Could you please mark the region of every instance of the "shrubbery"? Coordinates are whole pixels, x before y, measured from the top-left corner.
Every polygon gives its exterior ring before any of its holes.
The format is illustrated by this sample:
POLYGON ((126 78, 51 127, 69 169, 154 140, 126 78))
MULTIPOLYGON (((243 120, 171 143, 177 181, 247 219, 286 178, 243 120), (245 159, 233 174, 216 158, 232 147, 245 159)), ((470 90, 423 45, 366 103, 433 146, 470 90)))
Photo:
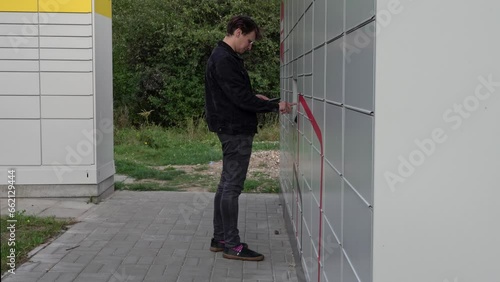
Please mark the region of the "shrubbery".
POLYGON ((223 38, 227 21, 234 15, 243 14, 253 17, 263 30, 264 38, 256 43, 250 54, 245 56, 247 65, 255 92, 274 97, 279 96, 279 0, 114 0, 113 5, 113 44, 114 66, 114 100, 116 124, 122 126, 143 124, 147 121, 161 126, 182 126, 186 120, 197 120, 203 115, 204 77, 206 62, 215 44, 223 38))

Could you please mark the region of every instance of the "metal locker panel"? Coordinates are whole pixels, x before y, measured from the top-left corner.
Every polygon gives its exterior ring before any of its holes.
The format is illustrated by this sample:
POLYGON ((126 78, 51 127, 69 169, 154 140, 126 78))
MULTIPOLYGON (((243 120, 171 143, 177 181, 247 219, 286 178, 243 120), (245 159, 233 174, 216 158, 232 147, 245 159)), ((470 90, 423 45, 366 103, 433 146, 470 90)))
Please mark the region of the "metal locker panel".
POLYGON ((302 184, 303 182, 302 191, 302 216, 303 224, 302 222, 303 230, 303 237, 304 235, 303 241, 306 239, 310 240, 311 232, 310 234, 311 226, 311 218, 312 220, 311 206, 312 200, 311 195, 311 191, 308 186, 303 176, 302 179, 302 184))
POLYGON ((63 1, 59 0, 60 1, 46 0, 39 0, 39 11, 42 12, 68 13, 88 13, 92 12, 92 0, 67 0, 63 1))
POLYGON ((0 71, 11 72, 35 71, 39 71, 39 61, 19 60, 4 60, 0 61, 0 71))
POLYGON ((13 60, 38 60, 39 58, 39 53, 38 49, 26 49, 16 48, 18 49, 10 48, 0 48, 0 60, 4 59, 13 60))
POLYGON ((0 72, 0 95, 40 95, 39 82, 39 73, 21 73, 23 72, 14 73, 0 72))
POLYGON ((45 24, 63 24, 84 25, 88 25, 92 24, 92 13, 39 13, 40 17, 40 25, 45 24))
POLYGON ((375 0, 350 0, 346 2, 346 8, 345 12, 346 18, 345 23, 346 21, 346 31, 351 29, 361 24, 369 19, 374 16, 375 6, 375 0))
POLYGON ((93 95, 93 80, 92 73, 41 73, 41 95, 93 95))
POLYGON ((91 72, 93 68, 93 61, 49 61, 41 60, 40 63, 40 69, 43 73, 44 71, 51 72, 91 72))
POLYGON ((319 238, 319 223, 321 219, 320 211, 319 206, 319 199, 316 199, 315 192, 317 191, 312 191, 311 198, 312 199, 311 204, 311 225, 310 223, 311 231, 311 237, 313 241, 313 248, 315 249, 315 253, 318 253, 317 252, 319 245, 318 246, 319 238))
POLYGON ((92 37, 40 37, 40 47, 43 48, 92 48, 92 37))
POLYGON ((92 60, 93 58, 92 49, 40 49, 40 59, 43 60, 92 60))
POLYGON ((346 109, 345 122, 344 159, 344 176, 354 187, 368 203, 373 204, 373 117, 362 113, 346 109))
POLYGON ((302 264, 305 276, 306 276, 306 281, 312 281, 317 277, 312 277, 312 267, 317 267, 317 262, 315 265, 314 261, 315 262, 314 256, 313 258, 311 254, 312 252, 312 246, 310 236, 305 234, 305 228, 303 233, 302 240, 303 243, 302 248, 302 264))
POLYGON ((325 153, 325 157, 339 172, 343 173, 343 159, 342 155, 343 145, 343 113, 342 115, 343 108, 338 106, 326 103, 326 116, 324 138, 325 153))
POLYGON ((304 77, 304 87, 303 94, 306 98, 307 100, 307 97, 311 97, 312 95, 313 79, 312 75, 308 75, 304 77))
POLYGON ((301 157, 301 165, 300 169, 302 173, 306 183, 307 183, 308 187, 311 187, 311 173, 312 175, 311 165, 312 165, 311 161, 312 155, 311 157, 312 151, 311 153, 312 148, 308 140, 304 137, 303 136, 301 145, 303 148, 303 154, 301 157))
POLYGON ((38 0, 2 0, 0 3, 0 11, 19 12, 36 12, 38 9, 38 0))
POLYGON ((371 210, 352 188, 345 184, 344 190, 343 213, 343 247, 361 281, 372 281, 372 221, 373 214, 371 210))
POLYGON ((341 177, 334 170, 329 164, 325 164, 325 183, 323 203, 323 208, 326 220, 339 240, 342 240, 342 203, 343 199, 342 196, 343 182, 341 177))
POLYGON ((326 31, 327 41, 343 33, 344 25, 344 0, 327 0, 327 24, 326 31))
POLYGON ((38 48, 38 37, 34 37, 12 36, 0 36, 0 48, 38 48))
POLYGON ((90 165, 94 163, 93 119, 86 120, 42 120, 42 153, 42 165, 72 165, 76 166, 81 165, 90 165))
MULTIPOLYGON (((324 115, 325 111, 324 110, 325 105, 324 101, 320 101, 315 99, 312 101, 312 105, 311 109, 314 115, 314 117, 318 125, 322 135, 323 140, 321 140, 323 142, 323 146, 325 146, 324 137, 325 132, 324 119, 325 121, 324 115)), ((320 140, 315 131, 313 129, 313 138, 312 136, 313 146, 315 146, 319 152, 321 149, 320 140)))
POLYGON ((375 57, 373 34, 370 30, 374 30, 375 23, 373 22, 366 26, 346 36, 345 61, 345 104, 370 111, 374 110, 374 55, 375 57))
POLYGON ((0 154, 3 158, 0 158, 0 165, 10 166, 21 165, 41 165, 40 138, 40 120, 0 120, 0 131, 4 134, 0 140, 0 154))
POLYGON ((298 39, 297 52, 299 56, 302 56, 304 53, 304 31, 305 21, 304 17, 302 17, 299 22, 297 26, 297 33, 298 39))
POLYGON ((305 65, 304 72, 306 74, 311 74, 313 71, 313 54, 311 53, 309 53, 304 56, 305 60, 304 63, 304 67, 305 65))
POLYGON ((324 90, 325 92, 325 85, 324 87, 325 81, 325 47, 323 46, 314 51, 313 78, 313 96, 324 100, 325 95, 324 90))
POLYGON ((19 119, 23 118, 28 119, 35 118, 40 119, 40 96, 0 96, 0 119, 19 119))
POLYGON ((343 264, 342 271, 342 282, 372 282, 370 281, 361 281, 357 278, 355 273, 346 256, 343 252, 342 255, 343 264))
POLYGON ((12 12, 1 12, 0 23, 1 24, 38 24, 38 13, 12 12))
POLYGON ((342 104, 344 103, 343 98, 343 82, 344 76, 343 71, 344 67, 343 56, 343 49, 342 45, 344 38, 340 38, 330 43, 327 46, 326 71, 326 92, 325 96, 326 100, 336 102, 342 104))
POLYGON ((38 36, 38 27, 37 25, 17 24, 0 24, 0 36, 17 36, 15 35, 24 36, 38 36))
POLYGON ((303 76, 299 76, 297 80, 297 89, 298 93, 304 93, 304 83, 305 77, 303 76))
POLYGON ((88 36, 92 36, 92 25, 40 25, 40 36, 72 36, 76 37, 83 36, 83 37, 88 36))
POLYGON ((314 46, 312 47, 316 47, 321 44, 325 42, 326 36, 325 38, 325 33, 326 11, 326 0, 315 0, 314 3, 314 36, 313 34, 314 40, 314 46))
POLYGON ((328 280, 328 282, 342 282, 341 274, 342 268, 342 250, 335 237, 332 230, 324 225, 325 227, 324 229, 322 245, 323 245, 322 256, 323 269, 324 275, 328 280))
POLYGON ((320 200, 320 196, 321 168, 321 156, 319 152, 315 149, 313 147, 312 151, 311 166, 311 172, 312 176, 311 181, 311 187, 313 192, 313 196, 315 201, 315 205, 318 209, 319 207, 320 200))
POLYGON ((312 50, 313 46, 313 8, 311 5, 307 11, 306 10, 305 17, 305 28, 304 32, 305 52, 308 52, 312 50))
POLYGON ((93 96, 42 96, 41 101, 41 118, 62 118, 66 119, 79 118, 93 118, 93 96))
MULTIPOLYGON (((306 140, 307 146, 311 147, 312 139, 313 136, 312 133, 313 132, 311 122, 306 115, 305 117, 304 115, 304 137, 307 138, 307 142, 306 140)), ((307 97, 306 100, 307 102, 307 97)))
POLYGON ((304 74, 304 58, 303 56, 298 59, 297 60, 297 75, 299 76, 304 74))

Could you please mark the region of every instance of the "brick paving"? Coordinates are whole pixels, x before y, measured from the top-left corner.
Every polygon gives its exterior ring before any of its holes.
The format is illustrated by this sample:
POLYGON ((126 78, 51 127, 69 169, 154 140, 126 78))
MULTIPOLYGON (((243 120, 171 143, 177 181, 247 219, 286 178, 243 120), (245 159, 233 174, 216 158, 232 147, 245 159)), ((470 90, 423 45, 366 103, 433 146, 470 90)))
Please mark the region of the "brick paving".
POLYGON ((286 230, 278 194, 241 194, 240 199, 240 215, 239 226, 241 239, 253 249, 265 255, 265 260, 260 262, 247 262, 224 259, 221 252, 215 253, 209 251, 210 241, 212 234, 213 193, 163 192, 142 192, 118 191, 81 217, 80 221, 51 243, 31 257, 29 262, 17 267, 16 274, 3 277, 2 281, 9 282, 53 281, 60 282, 72 281, 85 282, 130 282, 134 281, 155 282, 193 282, 222 281, 265 282, 298 281, 290 242, 286 230))

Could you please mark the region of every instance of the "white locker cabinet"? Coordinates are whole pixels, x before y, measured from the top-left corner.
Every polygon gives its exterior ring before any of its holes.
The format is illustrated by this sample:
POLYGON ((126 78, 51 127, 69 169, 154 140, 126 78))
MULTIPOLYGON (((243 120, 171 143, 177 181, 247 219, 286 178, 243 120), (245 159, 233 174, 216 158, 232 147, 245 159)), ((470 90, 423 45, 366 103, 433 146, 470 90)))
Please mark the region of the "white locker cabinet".
POLYGON ((364 23, 374 16, 375 12, 375 4, 376 0, 350 0, 345 2, 345 31, 351 30, 351 29, 364 23))
POLYGON ((314 25, 313 35, 314 43, 314 48, 318 47, 319 45, 324 44, 326 36, 325 30, 325 26, 326 18, 325 19, 326 11, 326 0, 315 0, 314 3, 314 21, 313 19, 314 25))
POLYGON ((303 269, 306 281, 331 282, 456 282, 475 281, 500 282, 498 267, 500 263, 500 231, 498 201, 500 194, 498 172, 500 165, 500 75, 500 37, 491 35, 498 34, 500 2, 487 0, 470 1, 316 0, 303 1, 283 0, 283 26, 280 75, 282 100, 297 102, 296 113, 280 116, 282 157, 280 161, 283 209, 298 263, 303 269))
POLYGON ((38 60, 39 58, 39 50, 37 49, 20 49, 4 48, 0 48, 0 61, 5 60, 38 60))
POLYGON ((41 82, 41 95, 92 95, 94 90, 93 89, 93 73, 73 73, 69 72, 65 73, 53 72, 49 72, 40 74, 41 82))
POLYGON ((90 197, 97 200, 110 194, 113 190, 115 168, 113 158, 112 43, 111 0, 72 0, 58 1, 36 0, 1 0, 0 6, 0 126, 3 132, 12 132, 17 141, 0 140, 0 197, 7 196, 7 169, 15 169, 19 176, 16 180, 17 188, 23 197, 90 197))
POLYGON ((323 226, 326 228, 328 225, 332 230, 332 232, 339 241, 342 237, 342 193, 343 182, 342 178, 329 164, 325 164, 325 183, 323 199, 324 216, 328 224, 323 226))
POLYGON ((10 36, 0 36, 0 48, 15 48, 13 49, 22 48, 38 48, 39 42, 38 38, 36 37, 14 36, 8 35, 10 36))
POLYGON ((374 96, 374 42, 372 33, 370 32, 375 27, 373 22, 349 34, 345 38, 346 46, 344 55, 345 65, 345 104, 351 106, 369 111, 373 111, 374 96), (365 83, 360 83, 361 80, 365 83))
POLYGON ((3 85, 0 88, 0 95, 40 95, 40 77, 39 73, 19 72, 0 72, 0 85, 3 85))
POLYGON ((86 49, 40 49, 40 59, 45 60, 92 60, 92 48, 86 49))
POLYGON ((326 29, 327 41, 335 38, 341 35, 344 30, 343 26, 344 18, 344 0, 327 0, 326 23, 326 29))
POLYGON ((74 166, 89 165, 94 164, 94 142, 92 133, 93 131, 93 120, 63 120, 65 119, 52 120, 44 119, 42 122, 42 149, 44 153, 42 159, 43 165, 51 165, 62 164, 74 166))
POLYGON ((41 115, 43 119, 89 119, 93 118, 93 96, 41 96, 41 115))
POLYGON ((0 159, 0 166, 8 166, 10 167, 20 165, 41 165, 40 132, 40 122, 36 120, 20 120, 14 119, 8 120, 4 119, 0 119, 0 132, 7 133, 0 138, 0 148, 2 148, 2 156, 0 159))
POLYGON ((0 96, 0 119, 40 119, 40 96, 0 96))
POLYGON ((329 74, 326 80, 326 90, 325 97, 327 101, 334 102, 338 104, 343 103, 343 82, 344 78, 343 69, 344 71, 343 62, 343 49, 342 47, 343 39, 341 38, 327 44, 326 74, 327 73, 329 74))

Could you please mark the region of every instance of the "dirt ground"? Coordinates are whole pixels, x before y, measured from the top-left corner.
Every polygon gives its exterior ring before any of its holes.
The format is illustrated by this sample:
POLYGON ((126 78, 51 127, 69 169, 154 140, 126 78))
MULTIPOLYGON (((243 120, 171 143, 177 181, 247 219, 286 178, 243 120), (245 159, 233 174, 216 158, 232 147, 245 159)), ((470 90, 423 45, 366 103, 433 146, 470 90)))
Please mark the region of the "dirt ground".
MULTIPOLYGON (((256 173, 260 173, 268 176, 272 178, 276 178, 279 177, 279 151, 256 151, 258 152, 253 152, 251 157, 248 174, 252 175, 256 173)), ((212 162, 209 164, 187 165, 171 166, 177 169, 185 171, 187 173, 191 173, 195 172, 199 174, 205 175, 209 175, 220 176, 222 168, 222 161, 212 162), (204 168, 208 165, 207 169, 204 168)))
MULTIPOLYGON (((268 151, 257 151, 252 153, 247 178, 257 177, 263 177, 267 178, 278 179, 279 177, 280 151, 276 150, 270 150, 268 151)), ((179 170, 183 170, 188 174, 199 174, 213 177, 213 181, 218 181, 222 170, 222 160, 206 164, 188 165, 168 166, 179 170)), ((201 187, 184 188, 183 190, 193 192, 204 192, 208 189, 201 187)), ((164 169, 164 167, 157 167, 157 169, 164 169)))

